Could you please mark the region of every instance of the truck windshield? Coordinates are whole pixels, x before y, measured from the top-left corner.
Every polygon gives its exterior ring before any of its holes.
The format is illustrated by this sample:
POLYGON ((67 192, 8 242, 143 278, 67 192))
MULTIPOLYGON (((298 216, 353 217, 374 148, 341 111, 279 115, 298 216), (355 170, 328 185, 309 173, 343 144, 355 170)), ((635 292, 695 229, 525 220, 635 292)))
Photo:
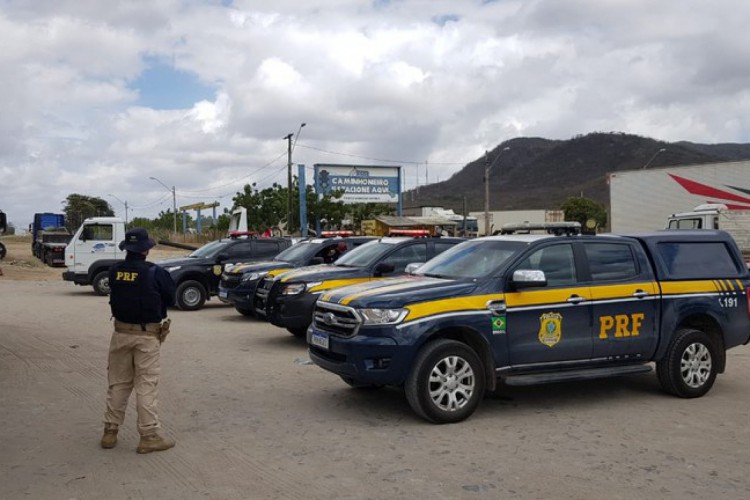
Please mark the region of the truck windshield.
POLYGON ((203 258, 211 258, 217 255, 230 241, 219 240, 215 240, 217 241, 210 242, 191 253, 188 257, 203 258))
POLYGON ((293 262, 305 262, 321 249, 323 245, 321 243, 306 241, 295 244, 283 251, 273 258, 274 261, 293 262))
POLYGON ((335 261, 334 265, 346 267, 367 267, 374 263, 387 253, 394 248, 394 243, 378 240, 369 242, 354 249, 343 255, 342 257, 335 261))
POLYGON ((511 257, 527 246, 526 242, 504 241, 493 241, 473 240, 458 245, 442 253, 419 268, 416 274, 454 279, 476 279, 490 277, 511 257))

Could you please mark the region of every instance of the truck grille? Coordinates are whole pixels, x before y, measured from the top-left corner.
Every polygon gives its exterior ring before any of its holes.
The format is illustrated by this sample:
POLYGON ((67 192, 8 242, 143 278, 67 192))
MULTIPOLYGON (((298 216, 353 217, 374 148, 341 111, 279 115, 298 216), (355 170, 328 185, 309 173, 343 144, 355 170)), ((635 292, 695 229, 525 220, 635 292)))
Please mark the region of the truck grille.
POLYGON ((325 302, 318 301, 316 304, 313 319, 315 327, 336 336, 345 337, 352 337, 356 335, 363 321, 353 308, 325 302))
POLYGON ((233 275, 224 273, 221 277, 220 287, 229 289, 236 288, 240 283, 243 275, 239 274, 233 275))

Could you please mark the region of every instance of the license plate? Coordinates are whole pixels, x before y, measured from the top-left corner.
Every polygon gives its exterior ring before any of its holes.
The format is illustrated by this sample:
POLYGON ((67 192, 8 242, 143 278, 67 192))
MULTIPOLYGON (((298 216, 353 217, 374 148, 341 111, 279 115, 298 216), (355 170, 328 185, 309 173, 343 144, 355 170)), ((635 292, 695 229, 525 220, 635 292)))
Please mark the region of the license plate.
POLYGON ((219 297, 222 298, 227 298, 228 294, 226 290, 220 290, 219 293, 219 297))
POLYGON ((311 334, 310 341, 312 345, 328 350, 329 348, 329 337, 327 334, 315 333, 315 332, 311 334))

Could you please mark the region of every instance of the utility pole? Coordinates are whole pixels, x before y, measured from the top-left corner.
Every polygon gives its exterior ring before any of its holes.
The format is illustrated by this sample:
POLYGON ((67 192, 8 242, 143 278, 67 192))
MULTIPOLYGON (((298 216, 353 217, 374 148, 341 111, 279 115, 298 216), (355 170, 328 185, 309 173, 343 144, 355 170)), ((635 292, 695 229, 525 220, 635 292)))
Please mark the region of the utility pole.
MULTIPOLYGON (((306 126, 304 122, 300 124, 297 135, 290 133, 282 139, 287 140, 288 152, 288 160, 287 164, 288 168, 288 195, 287 218, 287 233, 289 233, 292 226, 292 206, 293 208, 292 183, 292 156, 293 150, 302 128, 306 126), (294 144, 292 144, 292 139, 294 136, 294 144)), ((300 186, 300 190, 306 189, 304 186, 300 186)))
POLYGON ((290 133, 282 139, 287 139, 288 145, 288 195, 287 218, 286 231, 290 234, 292 211, 292 138, 294 134, 290 133))
POLYGON ((154 180, 160 184, 166 189, 172 193, 173 201, 173 230, 176 235, 177 233, 177 215, 176 192, 174 185, 170 188, 164 183, 156 177, 150 176, 149 179, 154 180))
POLYGON ((492 168, 501 156, 503 152, 510 150, 510 147, 505 147, 499 152, 490 164, 488 151, 485 151, 485 170, 484 181, 485 191, 484 210, 485 224, 484 235, 489 237, 490 233, 489 212, 489 175, 492 168))

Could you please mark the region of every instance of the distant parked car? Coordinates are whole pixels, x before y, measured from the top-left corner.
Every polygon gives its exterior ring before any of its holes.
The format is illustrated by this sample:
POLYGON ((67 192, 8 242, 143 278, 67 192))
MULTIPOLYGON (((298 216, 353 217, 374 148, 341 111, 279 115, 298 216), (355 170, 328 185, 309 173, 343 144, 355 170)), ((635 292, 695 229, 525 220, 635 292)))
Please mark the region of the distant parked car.
POLYGON ((221 301, 233 304, 237 311, 246 316, 255 316, 253 305, 253 300, 258 282, 271 271, 279 273, 294 268, 321 263, 329 263, 334 261, 343 254, 356 247, 373 239, 373 237, 347 237, 345 238, 317 238, 300 242, 286 249, 271 260, 236 265, 225 270, 221 277, 218 294, 221 301))
POLYGON ((213 295, 217 295, 220 278, 226 266, 242 262, 265 260, 272 258, 291 245, 291 240, 282 238, 249 238, 247 239, 223 239, 211 242, 199 248, 187 256, 159 261, 158 264, 166 269, 171 275, 177 286, 177 306, 183 310, 197 310, 203 307, 204 303, 213 295))

